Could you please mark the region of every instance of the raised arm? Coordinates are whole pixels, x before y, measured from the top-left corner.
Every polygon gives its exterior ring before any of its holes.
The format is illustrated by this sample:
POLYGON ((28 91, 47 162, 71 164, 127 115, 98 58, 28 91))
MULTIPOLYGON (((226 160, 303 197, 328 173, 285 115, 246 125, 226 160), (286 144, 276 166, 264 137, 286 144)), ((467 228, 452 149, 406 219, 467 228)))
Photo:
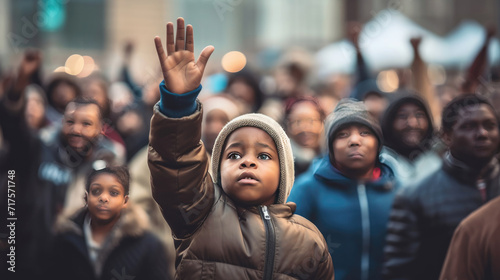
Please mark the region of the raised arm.
POLYGON ((193 28, 189 25, 184 30, 184 20, 180 17, 177 21, 177 37, 174 41, 173 23, 167 23, 167 52, 165 53, 160 38, 156 37, 155 42, 165 82, 160 83, 161 98, 159 103, 155 105, 153 117, 151 121, 149 156, 148 162, 151 174, 151 180, 153 196, 162 209, 163 215, 176 237, 181 238, 187 237, 199 228, 210 211, 214 201, 214 189, 212 180, 208 173, 209 158, 201 140, 201 124, 202 118, 201 105, 195 100, 201 89, 200 83, 206 63, 213 50, 212 46, 206 47, 202 52, 197 62, 194 61, 193 46, 193 28))
POLYGON ((487 57, 489 44, 491 39, 496 32, 495 28, 491 25, 486 31, 486 37, 480 50, 475 58, 473 62, 468 69, 466 75, 465 80, 462 85, 461 88, 462 93, 466 94, 475 93, 477 89, 481 82, 480 79, 481 77, 487 69, 487 57))
POLYGON ((421 43, 422 39, 421 37, 414 37, 416 38, 411 38, 410 42, 412 46, 414 54, 414 58, 411 66, 412 74, 412 81, 413 87, 417 92, 427 103, 429 105, 433 120, 436 127, 440 126, 441 120, 441 110, 438 99, 435 92, 434 87, 431 82, 428 75, 428 71, 427 65, 423 60, 420 54, 419 48, 421 43))

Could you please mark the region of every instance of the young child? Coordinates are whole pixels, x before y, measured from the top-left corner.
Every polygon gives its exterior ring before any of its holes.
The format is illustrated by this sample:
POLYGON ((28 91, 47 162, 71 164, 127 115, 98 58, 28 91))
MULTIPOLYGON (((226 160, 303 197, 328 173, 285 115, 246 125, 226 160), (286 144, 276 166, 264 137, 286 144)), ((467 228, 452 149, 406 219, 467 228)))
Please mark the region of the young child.
POLYGON ((335 279, 358 279, 362 280, 381 279, 383 255, 387 224, 391 207, 397 188, 392 170, 378 160, 383 141, 381 128, 362 103, 347 99, 340 101, 327 122, 328 154, 314 163, 308 172, 297 178, 289 200, 297 203, 297 213, 313 221, 327 239, 337 246, 330 247, 335 269, 335 279))
POLYGON ((148 232, 147 214, 139 208, 129 206, 129 173, 125 167, 108 167, 90 173, 87 179, 85 200, 87 205, 82 209, 71 219, 62 218, 57 225, 58 235, 56 239, 54 268, 50 271, 54 279, 133 279, 169 279, 167 268, 167 258, 162 244, 153 234, 148 232))
POLYGON ((173 23, 167 23, 167 55, 158 36, 155 41, 165 80, 161 84, 161 101, 154 107, 155 112, 151 122, 149 157, 149 165, 152 177, 153 196, 162 208, 164 216, 172 230, 176 246, 176 279, 333 279, 333 264, 324 238, 314 225, 302 217, 293 214, 296 205, 284 204, 292 186, 294 177, 292 153, 289 140, 281 127, 270 118, 260 114, 249 114, 235 118, 224 127, 215 141, 212 156, 212 177, 208 171, 209 159, 201 140, 202 104, 196 101, 204 68, 213 50, 213 46, 206 47, 195 64, 193 53, 193 27, 188 25, 184 32, 184 21, 181 17, 177 21, 177 38, 174 45, 173 23))

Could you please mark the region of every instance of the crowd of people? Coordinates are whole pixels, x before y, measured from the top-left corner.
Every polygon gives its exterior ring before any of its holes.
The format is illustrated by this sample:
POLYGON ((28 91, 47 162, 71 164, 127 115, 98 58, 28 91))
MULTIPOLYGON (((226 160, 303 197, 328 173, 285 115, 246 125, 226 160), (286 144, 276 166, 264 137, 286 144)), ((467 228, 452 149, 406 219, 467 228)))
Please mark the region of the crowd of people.
POLYGON ((0 76, 0 178, 1 220, 7 221, 7 200, 16 198, 15 273, 8 270, 12 245, 6 236, 0 236, 2 279, 44 279, 209 279, 500 279, 498 234, 500 184, 498 95, 498 68, 487 64, 488 45, 495 31, 487 28, 484 44, 471 65, 456 79, 439 88, 430 83, 426 64, 418 50, 423 37, 410 39, 415 57, 409 69, 396 69, 400 76, 399 90, 389 93, 381 90, 363 58, 363 49, 358 45, 359 26, 348 33, 357 53, 357 70, 350 80, 332 84, 308 85, 309 69, 294 60, 276 66, 273 91, 262 82, 261 72, 247 68, 228 76, 224 92, 212 93, 202 88, 205 69, 215 47, 207 46, 195 60, 192 26, 179 17, 175 33, 173 23, 167 23, 165 49, 159 37, 154 39, 162 72, 142 86, 136 83, 129 70, 134 45, 126 44, 120 80, 110 82, 103 73, 95 72, 83 79, 63 73, 51 73, 44 78, 41 50, 26 50, 18 68, 0 76), (15 184, 15 195, 11 197, 7 186, 15 184))

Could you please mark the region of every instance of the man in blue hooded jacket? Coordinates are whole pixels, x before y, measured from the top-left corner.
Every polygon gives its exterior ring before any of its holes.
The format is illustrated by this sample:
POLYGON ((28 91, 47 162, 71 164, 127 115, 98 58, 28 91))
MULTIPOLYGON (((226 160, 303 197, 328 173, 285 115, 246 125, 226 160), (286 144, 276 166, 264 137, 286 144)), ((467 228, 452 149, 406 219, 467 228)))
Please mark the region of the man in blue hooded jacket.
POLYGON ((340 102, 330 117, 327 125, 328 155, 315 162, 309 170, 297 179, 288 200, 297 203, 297 213, 311 220, 323 234, 328 243, 334 264, 336 279, 380 279, 387 222, 396 187, 393 172, 387 165, 380 163, 379 156, 383 141, 381 129, 377 122, 368 112, 363 103, 347 99, 340 102))

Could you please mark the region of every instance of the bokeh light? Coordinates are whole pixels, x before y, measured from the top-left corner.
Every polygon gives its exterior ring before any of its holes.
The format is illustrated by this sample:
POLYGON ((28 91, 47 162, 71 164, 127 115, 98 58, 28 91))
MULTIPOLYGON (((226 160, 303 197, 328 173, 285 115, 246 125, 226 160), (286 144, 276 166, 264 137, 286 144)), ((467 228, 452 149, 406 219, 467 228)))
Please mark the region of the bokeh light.
POLYGON ((436 86, 438 85, 442 85, 446 82, 446 78, 447 78, 446 72, 443 66, 435 64, 431 64, 428 68, 428 76, 432 84, 436 86))
POLYGON ((64 72, 68 72, 70 70, 66 69, 68 68, 64 66, 60 66, 56 68, 53 72, 58 73, 64 72))
POLYGON ((72 54, 66 61, 65 66, 67 69, 67 73, 71 75, 77 75, 81 72, 82 72, 84 65, 84 59, 81 55, 77 54, 72 54))
POLYGON ((236 51, 232 51, 227 53, 223 56, 221 63, 224 70, 228 72, 233 73, 240 71, 245 67, 246 63, 246 57, 243 53, 236 51))
POLYGON ((385 92, 392 92, 396 91, 399 87, 399 79, 397 74, 396 71, 392 70, 386 70, 388 71, 383 71, 378 74, 377 79, 377 85, 380 89, 381 90, 385 92))
POLYGON ((89 76, 96 68, 96 66, 95 62, 93 58, 89 56, 84 56, 83 55, 84 65, 80 73, 76 75, 79 77, 82 78, 89 76))

